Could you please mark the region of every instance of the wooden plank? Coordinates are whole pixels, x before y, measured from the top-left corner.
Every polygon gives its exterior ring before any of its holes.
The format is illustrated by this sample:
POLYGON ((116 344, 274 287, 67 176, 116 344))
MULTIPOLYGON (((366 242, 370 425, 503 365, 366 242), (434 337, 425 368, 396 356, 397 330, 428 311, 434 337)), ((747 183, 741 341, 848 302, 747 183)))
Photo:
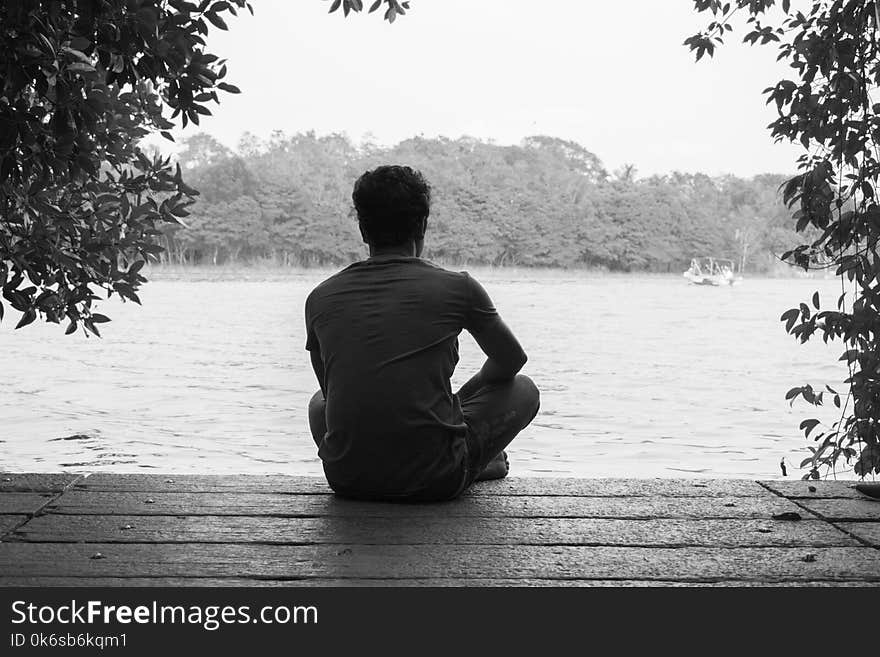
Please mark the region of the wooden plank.
POLYGON ((224 475, 95 473, 76 483, 74 490, 121 492, 219 492, 223 493, 240 492, 294 494, 333 494, 325 480, 319 477, 276 475, 244 475, 240 474, 224 475))
POLYGON ((643 496, 654 497, 763 497, 766 490, 755 481, 738 479, 666 479, 662 478, 640 479, 600 478, 593 479, 577 478, 521 478, 513 476, 505 479, 478 483, 471 489, 473 495, 533 495, 556 496, 623 497, 643 496))
POLYGON ((738 580, 714 581, 635 580, 547 579, 488 579, 484 578, 464 579, 443 578, 423 579, 302 579, 298 580, 182 577, 178 578, 158 577, 151 578, 69 577, 38 577, 0 576, 0 587, 182 587, 410 587, 645 587, 875 587, 877 583, 854 581, 791 581, 769 582, 738 580))
POLYGON ((684 548, 450 545, 446 546, 350 545, 285 546, 256 544, 147 544, 0 543, 0 571, 26 577, 59 576, 92 577, 223 577, 281 579, 298 578, 344 579, 385 578, 417 579, 421 578, 558 579, 694 580, 801 581, 846 580, 880 582, 880 551, 870 548, 684 548))
POLYGON ((294 517, 298 516, 415 517, 451 517, 474 516, 497 517, 548 517, 671 518, 767 518, 776 513, 802 511, 796 505, 765 490, 764 497, 709 497, 705 498, 619 497, 473 496, 441 504, 414 505, 351 501, 328 495, 303 495, 231 493, 119 493, 70 490, 48 507, 54 512, 77 515, 233 515, 294 517))
POLYGON ((227 516, 77 516, 49 514, 34 519, 6 539, 33 542, 206 543, 328 544, 334 543, 384 544, 582 545, 735 547, 740 546, 859 546, 859 542, 824 521, 781 522, 770 520, 631 520, 574 518, 412 518, 403 523, 397 518, 348 518, 344 517, 294 518, 227 516))
POLYGON ((42 493, 16 492, 5 492, 0 494, 0 514, 31 514, 37 511, 53 498, 57 494, 48 492, 42 493))
POLYGON ((0 537, 4 537, 5 534, 24 521, 28 517, 25 515, 0 515, 0 537))
POLYGON ((232 578, 166 577, 135 578, 115 577, 17 576, 0 576, 0 587, 74 587, 78 588, 93 587, 226 587, 282 586, 299 586, 298 581, 232 578))
POLYGON ((57 493, 62 491, 69 485, 82 475, 55 473, 48 474, 42 473, 0 473, 0 494, 10 492, 48 492, 57 493))
MULTIPOLYGON (((670 496, 703 497, 720 496, 733 497, 763 496, 767 491, 756 482, 749 480, 632 479, 599 479, 510 477, 502 480, 478 483, 467 493, 473 495, 629 496, 670 496)), ((324 478, 278 475, 176 475, 95 473, 76 483, 75 489, 82 490, 122 492, 229 492, 333 494, 324 478)))
POLYGON ((880 548, 880 522, 858 522, 856 523, 845 522, 836 524, 837 526, 859 538, 875 547, 880 548))
POLYGON ((864 499, 864 496, 853 488, 855 481, 834 481, 774 480, 759 482, 776 492, 790 498, 807 498, 812 499, 833 498, 864 499))
POLYGON ((818 499, 814 500, 798 499, 800 504, 818 514, 824 519, 832 521, 880 521, 880 500, 864 498, 858 499, 818 499))

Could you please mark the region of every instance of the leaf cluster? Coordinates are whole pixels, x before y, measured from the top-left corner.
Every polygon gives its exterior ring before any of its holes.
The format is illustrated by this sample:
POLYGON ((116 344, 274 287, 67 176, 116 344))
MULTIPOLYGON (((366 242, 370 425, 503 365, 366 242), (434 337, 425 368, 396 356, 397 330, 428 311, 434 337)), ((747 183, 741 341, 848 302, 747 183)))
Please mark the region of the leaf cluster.
MULTIPOLYGON (((138 303, 137 289, 146 280, 140 273, 143 264, 162 250, 156 243, 162 225, 180 223, 197 192, 184 183, 180 170, 167 158, 145 155, 138 142, 153 130, 169 138, 176 117, 185 125, 211 113, 206 103, 219 102, 218 91, 237 93, 239 89, 225 82, 226 64, 204 49, 209 25, 226 30, 223 16, 251 6, 244 0, 202 0, 198 3, 179 0, 104 0, 95 3, 72 0, 7 0, 0 4, 0 257, 0 286, 5 303, 22 313, 18 328, 41 318, 57 324, 66 319, 68 334, 81 325, 94 335, 106 317, 90 311, 98 289, 138 303)), ((4 313, 4 301, 0 301, 0 321, 4 313)))
MULTIPOLYGON (((786 251, 782 258, 804 269, 832 267, 841 279, 842 292, 833 310, 820 310, 818 294, 813 296, 811 308, 806 302, 781 314, 787 332, 803 343, 818 334, 824 341, 841 340, 847 346, 841 358, 849 367, 848 390, 844 404, 834 392, 835 405, 841 408, 840 418, 826 431, 811 434, 820 444, 802 466, 811 465, 808 477, 816 476, 819 466, 833 471, 841 462, 852 463, 855 474, 880 473, 880 252, 880 208, 876 194, 880 165, 880 107, 871 97, 880 84, 880 48, 877 43, 880 14, 875 0, 813 0, 808 11, 793 10, 789 1, 747 0, 725 3, 709 0, 695 0, 696 11, 709 11, 715 18, 705 30, 685 40, 685 44, 700 57, 713 52, 737 11, 747 14, 745 43, 776 44, 779 59, 788 63, 793 75, 764 90, 768 103, 775 107, 778 117, 767 127, 775 140, 801 144, 805 151, 798 159, 798 174, 781 186, 784 201, 791 210, 795 230, 812 238, 786 251), (761 25, 773 8, 781 10, 776 26, 761 25)), ((790 389, 787 399, 801 398, 814 405, 822 405, 822 393, 815 393, 809 385, 790 389)), ((800 425, 808 438, 819 422, 811 418, 800 425)))
MULTIPOLYGON (((409 1, 398 2, 398 0, 375 0, 368 9, 368 13, 372 13, 379 9, 383 4, 387 5, 384 15, 384 19, 393 24, 398 15, 403 16, 409 8, 409 1)), ((357 13, 363 10, 364 5, 362 0, 329 0, 331 3, 329 13, 333 13, 342 8, 345 18, 352 12, 357 13)))

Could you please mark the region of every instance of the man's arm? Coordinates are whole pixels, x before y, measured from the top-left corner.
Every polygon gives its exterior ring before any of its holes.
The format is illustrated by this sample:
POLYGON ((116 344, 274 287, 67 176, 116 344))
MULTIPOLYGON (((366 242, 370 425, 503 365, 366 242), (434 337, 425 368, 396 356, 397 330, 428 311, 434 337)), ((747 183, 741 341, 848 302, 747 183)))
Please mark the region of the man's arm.
POLYGON ((508 326, 498 317, 485 326, 478 332, 472 332, 473 337, 486 355, 487 359, 481 369, 463 385, 459 392, 459 396, 468 396, 487 384, 509 381, 519 372, 527 360, 527 356, 516 338, 508 326))
POLYGON ((310 319, 311 315, 310 308, 312 301, 312 293, 306 298, 305 307, 306 341, 305 347, 309 352, 312 366, 322 392, 326 400, 326 393, 324 381, 325 373, 324 363, 321 357, 319 344, 310 319))
POLYGON ((326 400, 326 393, 324 381, 324 364, 321 357, 319 349, 315 348, 309 351, 312 365, 315 374, 322 392, 326 400))

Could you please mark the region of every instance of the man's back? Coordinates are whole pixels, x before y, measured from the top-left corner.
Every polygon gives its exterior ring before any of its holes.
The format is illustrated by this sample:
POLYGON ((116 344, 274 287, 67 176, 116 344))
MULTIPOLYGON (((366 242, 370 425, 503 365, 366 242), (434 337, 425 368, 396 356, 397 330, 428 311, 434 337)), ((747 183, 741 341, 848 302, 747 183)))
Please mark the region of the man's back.
POLYGON ((458 335, 463 328, 476 333, 498 316, 483 288, 465 273, 448 271, 419 258, 393 255, 374 257, 352 265, 320 284, 306 301, 307 349, 319 351, 324 369, 321 385, 325 395, 327 431, 319 451, 329 481, 337 490, 406 495, 419 492, 421 487, 448 483, 454 487, 461 472, 466 428, 458 399, 451 393, 450 380, 458 359, 458 335))

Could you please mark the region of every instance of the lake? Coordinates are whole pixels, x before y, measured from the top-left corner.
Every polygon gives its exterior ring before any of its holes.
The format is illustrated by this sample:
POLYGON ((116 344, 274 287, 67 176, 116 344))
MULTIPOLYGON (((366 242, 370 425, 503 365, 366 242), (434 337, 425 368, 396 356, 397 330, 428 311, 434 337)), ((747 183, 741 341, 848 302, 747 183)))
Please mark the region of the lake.
MULTIPOLYGON (((692 286, 679 276, 602 275, 585 272, 469 269, 488 291, 530 356, 525 369, 542 391, 542 409, 533 423, 509 448, 512 475, 555 476, 724 477, 779 478, 781 458, 786 460, 790 477, 799 477, 798 464, 809 452, 798 422, 810 416, 833 422, 835 409, 830 403, 819 412, 800 401, 792 409, 783 397, 789 388, 806 383, 839 385, 846 375, 839 344, 825 345, 817 338, 802 346, 785 333, 778 316, 819 290, 824 305, 833 307, 841 289, 837 279, 756 279, 726 288, 692 286)), ((303 305, 307 293, 331 271, 228 270, 156 271, 140 294, 144 306, 107 300, 97 307, 114 321, 101 325, 102 339, 63 335, 63 327, 36 324, 15 332, 13 312, 0 327, 0 444, 0 470, 323 474, 307 426, 306 405, 317 386, 304 346, 303 305)), ((459 386, 483 361, 477 346, 467 333, 461 335, 461 360, 452 383, 459 386)))

